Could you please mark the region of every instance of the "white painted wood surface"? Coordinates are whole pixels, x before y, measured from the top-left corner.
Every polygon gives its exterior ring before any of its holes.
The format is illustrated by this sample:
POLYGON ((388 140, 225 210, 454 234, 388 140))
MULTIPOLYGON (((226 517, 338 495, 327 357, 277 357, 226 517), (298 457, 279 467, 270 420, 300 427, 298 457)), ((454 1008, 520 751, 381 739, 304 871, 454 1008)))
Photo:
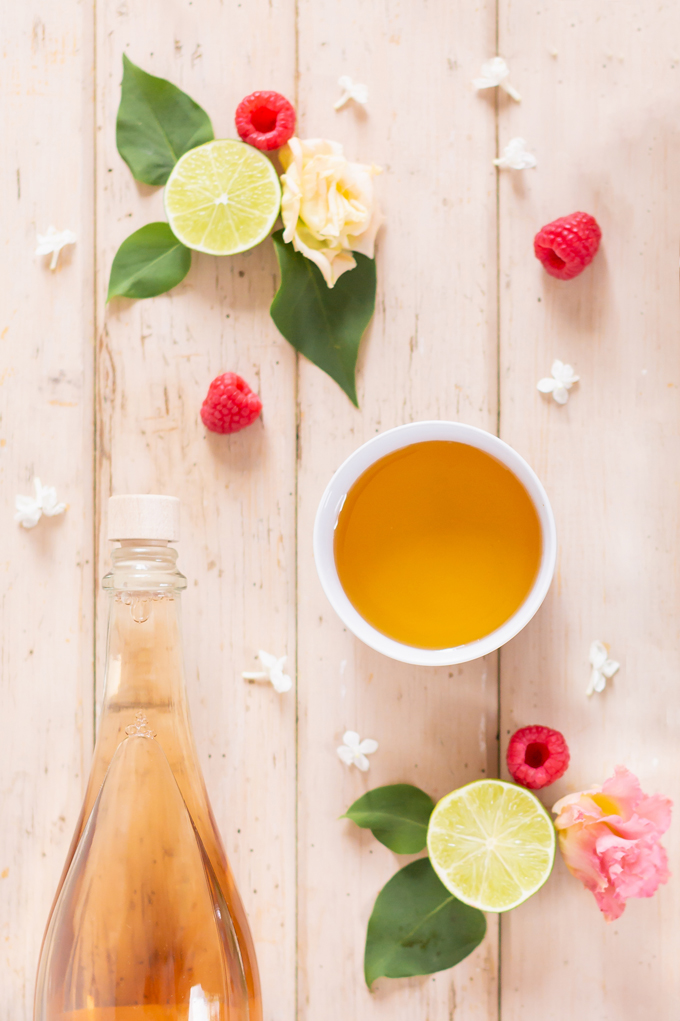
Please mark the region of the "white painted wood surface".
MULTIPOLYGON (((544 800, 603 779, 618 761, 637 771, 645 788, 680 798, 674 748, 678 714, 678 409, 680 377, 677 271, 680 224, 677 77, 680 72, 680 8, 575 0, 566 5, 509 0, 491 4, 278 0, 102 0, 94 11, 75 0, 0 2, 3 30, 0 84, 4 241, 0 249, 0 475, 3 491, 0 705, 0 1021, 30 1021, 34 969, 45 918, 79 808, 93 739, 93 659, 101 660, 105 606, 98 589, 109 556, 101 525, 109 492, 168 491, 183 499, 186 655, 193 720, 211 797, 252 925, 262 973, 266 1021, 326 1019, 489 1021, 670 1018, 678 998, 679 897, 675 878, 653 901, 631 903, 620 921, 607 928, 589 895, 559 866, 543 892, 503 920, 500 991, 497 922, 480 950, 456 969, 430 978, 378 982, 371 996, 362 980, 363 937, 373 898, 400 863, 387 849, 337 817, 369 785, 410 780, 438 796, 474 777, 498 774, 497 713, 500 692, 502 751, 513 728, 537 721, 562 728, 573 752, 570 772, 544 800), (379 304, 359 359, 360 412, 316 368, 298 359, 268 318, 278 273, 270 245, 229 261, 197 256, 188 278, 172 294, 147 302, 104 302, 111 259, 123 237, 162 215, 161 192, 136 184, 114 148, 122 54, 182 86, 209 111, 218 135, 232 135, 237 101, 256 88, 275 88, 297 102, 300 135, 342 140, 350 157, 384 166, 379 186, 388 221, 378 243, 379 304), (334 467, 363 440, 392 425, 427 417, 454 418, 497 431, 529 459, 544 480, 556 512, 562 550, 555 585, 534 623, 497 657, 451 670, 424 670, 390 663, 348 636, 321 594, 311 557, 311 528, 318 499, 334 467), (585 276, 566 285, 548 279, 532 255, 532 236, 543 223, 579 208, 595 213, 604 230, 603 250, 585 276), (211 378, 229 368, 256 385, 264 401, 263 421, 230 439, 206 435, 197 412, 211 378), (27 533, 12 522, 14 493, 29 492, 34 473, 57 487, 68 513, 27 533), (298 685, 289 696, 240 680, 259 646, 289 657, 298 685), (474 93, 469 81, 499 46, 524 101, 474 93), (585 700, 591 639, 608 641, 623 667, 604 696, 585 700), (534 391, 555 356, 572 362, 583 379, 563 409, 534 391), (334 750, 348 726, 381 742, 367 777, 345 769, 334 750), (54 275, 33 255, 36 233, 52 223, 79 236, 54 275), (496 144, 523 135, 539 159, 535 172, 495 174, 496 144), (332 111, 342 73, 370 86, 369 107, 332 111)), ((677 863, 674 829, 665 842, 677 863)))
MULTIPOLYGON (((98 17, 98 68, 108 69, 98 94, 98 246, 102 253, 98 278, 99 423, 98 448, 100 519, 108 492, 151 490, 180 496, 183 506, 180 565, 190 582, 183 600, 189 695, 198 745, 212 802, 254 933, 270 1018, 283 1010, 295 1013, 295 919, 296 707, 294 697, 280 699, 272 689, 244 683, 240 672, 254 668, 258 648, 295 657, 295 354, 273 325, 267 311, 276 289, 276 260, 271 243, 236 258, 219 260, 196 254, 187 280, 170 294, 146 303, 118 300, 104 308, 109 266, 120 241, 144 222, 163 219, 162 191, 137 184, 116 151, 113 127, 119 101, 122 52, 150 72, 173 80, 209 111, 217 137, 234 135, 233 114, 240 99, 266 82, 286 94, 293 92, 295 50, 293 9, 286 3, 277 11, 260 1, 246 5, 200 4, 200 16, 187 4, 106 5, 98 17), (227 370, 239 372, 261 394, 265 414, 253 427, 230 438, 206 434, 198 413, 211 379, 227 370)), ((109 545, 101 539, 99 575, 103 573, 109 545)))
MULTIPOLYGON (((601 4, 580 0, 564 5, 541 2, 534 7, 514 2, 502 6, 500 45, 523 97, 521 108, 505 102, 499 112, 499 141, 520 133, 535 151, 539 166, 517 182, 503 174, 500 196, 501 435, 529 458, 544 481, 555 510, 561 549, 555 583, 537 620, 501 654, 502 740, 517 726, 537 720, 563 729, 572 750, 572 765, 562 781, 543 793, 546 805, 564 793, 600 782, 621 762, 638 774, 644 791, 668 793, 680 808, 677 739, 679 718, 678 565, 680 398, 680 315, 677 267, 680 231, 680 145, 676 131, 680 41, 680 8, 676 5, 601 4), (593 213, 603 229, 603 248, 587 273, 566 286, 547 277, 530 254, 535 227, 579 208, 593 213), (581 379, 564 409, 530 392, 533 382, 547 373, 554 356, 573 364, 581 379), (603 694, 586 700, 589 644, 603 639, 623 666, 603 694)), ((680 934, 679 842, 677 818, 665 839, 674 876, 653 900, 630 901, 620 921, 606 926, 588 895, 560 863, 545 890, 502 922, 502 1021, 530 1018, 630 1021, 652 1014, 671 1019, 677 1012, 680 978, 676 964, 680 934)))
POLYGON ((329 476, 352 450, 379 431, 418 418, 458 418, 494 431, 496 422, 496 310, 494 124, 471 91, 468 53, 490 53, 494 46, 494 9, 481 7, 474 18, 464 18, 449 5, 368 5, 350 19, 343 3, 299 4, 300 113, 305 134, 326 133, 344 143, 349 158, 376 162, 385 169, 377 184, 389 219, 379 241, 377 313, 362 348, 358 412, 337 388, 310 364, 300 363, 299 572, 298 660, 299 664, 299 1017, 344 1017, 406 1021, 415 1018, 495 1018, 497 997, 496 920, 491 918, 487 941, 457 969, 430 977, 379 981, 370 995, 362 980, 366 923, 379 888, 405 863, 365 831, 337 818, 368 788, 391 782, 414 782, 438 797, 468 780, 495 773, 497 657, 450 669, 423 669, 395 663, 366 648, 342 627, 324 598, 312 560, 311 537, 315 511, 329 476), (381 742, 368 774, 341 769, 335 751, 346 728, 381 742), (342 72, 368 84, 370 98, 366 113, 351 107, 334 116, 332 109, 342 72))
POLYGON ((92 10, 72 0, 55 5, 42 0, 29 4, 3 4, 0 85, 2 239, 0 249, 0 481, 2 486, 0 658, 0 1019, 30 1019, 36 964, 47 911, 62 869, 87 776, 93 733, 93 359, 93 235, 94 231, 92 10), (68 511, 28 532, 13 521, 15 493, 31 495, 36 474, 68 503, 68 511), (34 258, 38 232, 44 234, 50 224, 75 231, 79 243, 63 251, 57 270, 49 271, 49 258, 34 258))

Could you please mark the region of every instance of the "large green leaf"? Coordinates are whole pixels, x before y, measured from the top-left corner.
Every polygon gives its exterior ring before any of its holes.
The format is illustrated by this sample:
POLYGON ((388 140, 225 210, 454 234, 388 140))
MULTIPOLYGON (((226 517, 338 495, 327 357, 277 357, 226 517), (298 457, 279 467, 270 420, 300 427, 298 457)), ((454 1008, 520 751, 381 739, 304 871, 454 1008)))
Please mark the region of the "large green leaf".
POLYGON ((428 858, 422 858, 401 869, 383 888, 379 894, 368 924, 364 964, 366 981, 369 988, 380 975, 392 978, 428 974, 450 968, 468 956, 483 940, 486 930, 486 921, 482 912, 462 903, 449 893, 436 875, 428 858))
POLYGON ((116 296, 132 298, 148 298, 168 291, 185 277, 191 265, 191 251, 179 241, 165 222, 156 222, 147 225, 132 234, 123 242, 115 255, 111 270, 107 301, 116 296))
POLYGON ((137 180, 152 185, 161 185, 165 183, 179 157, 189 150, 214 138, 212 124, 206 112, 186 94, 167 80, 148 74, 123 55, 123 76, 120 105, 118 110, 116 130, 117 149, 137 180))
POLYGON ((343 274, 333 288, 329 288, 317 266, 282 240, 283 231, 272 234, 281 270, 281 283, 270 309, 271 316, 280 332, 298 350, 335 380, 347 394, 354 404, 358 406, 355 381, 355 369, 361 337, 374 311, 376 287, 375 261, 355 252, 356 268, 343 274))
POLYGON ((395 784, 381 787, 368 792, 352 804, 345 815, 361 827, 369 828, 377 839, 390 849, 401 854, 415 854, 425 848, 428 822, 434 806, 433 800, 421 789, 409 784, 395 784))

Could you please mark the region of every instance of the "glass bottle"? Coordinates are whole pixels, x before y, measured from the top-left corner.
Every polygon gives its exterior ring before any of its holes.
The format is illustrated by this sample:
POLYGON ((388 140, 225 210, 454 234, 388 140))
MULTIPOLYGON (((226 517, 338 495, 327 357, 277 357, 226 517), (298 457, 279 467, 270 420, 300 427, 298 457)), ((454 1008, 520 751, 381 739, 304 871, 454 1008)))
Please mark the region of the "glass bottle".
POLYGON ((257 965, 248 925, 211 810, 190 727, 184 679, 178 598, 187 581, 176 567, 177 553, 167 543, 178 538, 179 501, 169 496, 127 496, 109 500, 109 537, 121 542, 112 554, 113 567, 102 583, 110 596, 104 700, 87 792, 44 937, 35 996, 35 1021, 262 1021, 257 965))

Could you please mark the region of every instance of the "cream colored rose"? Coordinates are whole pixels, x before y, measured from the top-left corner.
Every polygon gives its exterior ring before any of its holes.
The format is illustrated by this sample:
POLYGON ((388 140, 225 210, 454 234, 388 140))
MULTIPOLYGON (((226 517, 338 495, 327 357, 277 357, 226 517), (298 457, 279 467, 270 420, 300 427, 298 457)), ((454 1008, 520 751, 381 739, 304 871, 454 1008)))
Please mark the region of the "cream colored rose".
POLYGON ((375 237, 383 219, 374 195, 373 177, 382 170, 376 166, 349 162, 344 155, 342 144, 322 139, 302 140, 293 136, 279 154, 285 172, 281 177, 283 188, 282 203, 283 241, 293 243, 294 248, 315 263, 321 271, 328 286, 333 287, 340 275, 356 266, 352 251, 357 251, 373 259, 375 237))

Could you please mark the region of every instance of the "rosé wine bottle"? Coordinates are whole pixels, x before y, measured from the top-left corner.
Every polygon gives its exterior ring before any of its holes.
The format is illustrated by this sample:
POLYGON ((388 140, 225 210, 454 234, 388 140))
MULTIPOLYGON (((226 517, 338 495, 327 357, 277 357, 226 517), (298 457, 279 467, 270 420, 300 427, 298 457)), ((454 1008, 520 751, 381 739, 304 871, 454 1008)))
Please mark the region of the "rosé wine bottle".
POLYGON ((176 567, 177 553, 167 544, 178 539, 179 500, 164 496, 117 496, 109 501, 109 537, 121 543, 112 553, 113 568, 103 581, 110 598, 104 702, 87 792, 49 920, 40 957, 35 1002, 35 1021, 262 1021, 258 971, 250 931, 211 810, 192 735, 185 689, 180 622, 180 594, 187 582, 176 567))

